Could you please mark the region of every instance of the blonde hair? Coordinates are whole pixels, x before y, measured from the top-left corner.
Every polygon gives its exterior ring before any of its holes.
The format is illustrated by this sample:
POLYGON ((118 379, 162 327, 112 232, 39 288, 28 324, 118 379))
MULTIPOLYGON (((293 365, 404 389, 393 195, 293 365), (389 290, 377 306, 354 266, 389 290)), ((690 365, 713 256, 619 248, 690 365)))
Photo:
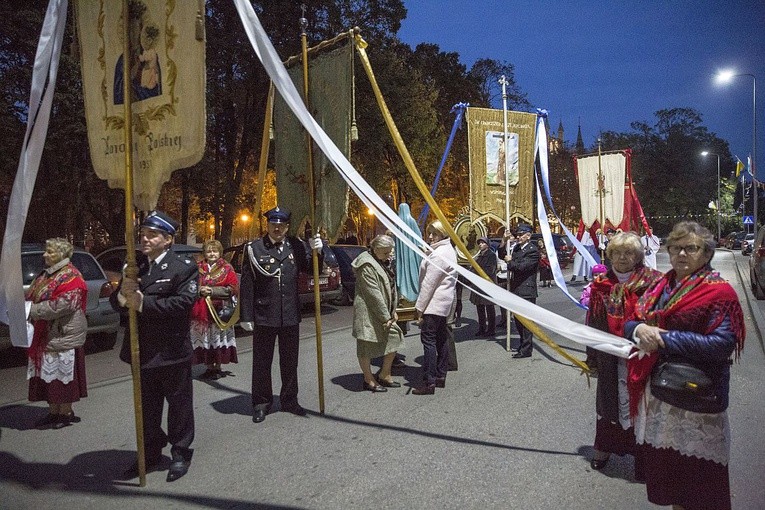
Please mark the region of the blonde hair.
POLYGON ((73 251, 73 246, 67 239, 58 237, 60 238, 52 238, 45 241, 46 248, 51 247, 60 255, 62 260, 67 258, 71 258, 73 251))
POLYGON ((643 265, 645 254, 643 246, 639 236, 632 232, 621 232, 613 235, 606 248, 606 256, 611 260, 613 251, 618 250, 631 250, 635 256, 636 267, 643 265))
POLYGON ((373 249, 383 249, 392 248, 396 245, 394 239, 390 236, 383 234, 376 236, 370 243, 370 247, 373 249))
POLYGON ((435 234, 442 238, 449 238, 444 227, 440 220, 434 220, 428 227, 427 232, 435 234))
POLYGON ((219 241, 215 239, 211 239, 204 242, 202 248, 202 253, 204 254, 210 246, 211 247, 216 248, 218 252, 222 255, 223 251, 223 247, 220 241, 219 241))

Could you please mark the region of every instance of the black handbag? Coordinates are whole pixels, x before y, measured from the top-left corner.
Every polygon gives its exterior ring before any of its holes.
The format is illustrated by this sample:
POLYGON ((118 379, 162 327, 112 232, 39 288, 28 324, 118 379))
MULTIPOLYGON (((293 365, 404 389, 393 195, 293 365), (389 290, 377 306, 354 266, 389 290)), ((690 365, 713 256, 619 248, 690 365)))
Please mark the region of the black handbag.
POLYGON ((660 400, 676 407, 698 413, 718 413, 724 411, 727 406, 715 392, 717 385, 717 379, 704 370, 684 360, 682 361, 667 359, 658 361, 651 373, 651 393, 660 400))
POLYGON ((224 301, 221 307, 217 310, 217 314, 220 321, 226 323, 232 318, 237 305, 237 301, 235 296, 231 296, 230 298, 224 301))

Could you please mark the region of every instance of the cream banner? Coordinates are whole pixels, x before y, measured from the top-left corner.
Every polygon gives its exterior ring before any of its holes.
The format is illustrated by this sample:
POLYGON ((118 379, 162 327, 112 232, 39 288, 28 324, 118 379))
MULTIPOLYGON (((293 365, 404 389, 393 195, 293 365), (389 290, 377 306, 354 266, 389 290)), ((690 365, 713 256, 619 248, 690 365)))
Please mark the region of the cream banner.
POLYGON ((588 229, 596 220, 600 222, 601 212, 601 196, 603 197, 602 204, 602 212, 604 219, 609 221, 613 225, 618 225, 622 222, 624 211, 624 194, 626 171, 626 155, 622 152, 617 153, 603 154, 599 157, 597 154, 577 158, 577 167, 582 216, 582 221, 588 229))
POLYGON ((174 170, 191 166, 198 162, 204 153, 206 121, 205 104, 206 77, 205 68, 204 1, 150 0, 129 0, 128 35, 131 50, 127 60, 123 54, 123 27, 122 2, 111 0, 79 0, 76 6, 86 116, 91 157, 96 174, 114 188, 125 188, 125 165, 123 67, 128 62, 132 93, 133 159, 135 206, 143 210, 154 209, 162 186, 174 170))

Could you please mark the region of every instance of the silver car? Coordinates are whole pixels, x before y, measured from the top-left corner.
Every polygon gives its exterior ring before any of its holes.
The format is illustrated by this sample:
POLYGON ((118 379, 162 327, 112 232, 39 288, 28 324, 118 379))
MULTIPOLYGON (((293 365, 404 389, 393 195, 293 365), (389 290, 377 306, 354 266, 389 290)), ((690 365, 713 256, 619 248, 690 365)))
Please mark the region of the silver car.
POLYGON ((761 227, 753 243, 752 248, 751 255, 749 259, 750 275, 750 285, 755 297, 759 300, 765 299, 765 227, 761 227))
MULTIPOLYGON (((88 288, 88 295, 86 311, 88 330, 89 339, 99 350, 110 349, 114 347, 120 325, 119 313, 113 310, 109 302, 109 297, 115 288, 106 277, 100 265, 91 254, 81 249, 76 248, 70 260, 76 268, 81 272, 88 288)), ((21 264, 24 289, 26 291, 33 280, 44 268, 43 254, 45 250, 44 244, 23 244, 22 249, 21 264)), ((0 324, 0 348, 5 348, 11 346, 8 325, 0 324)))

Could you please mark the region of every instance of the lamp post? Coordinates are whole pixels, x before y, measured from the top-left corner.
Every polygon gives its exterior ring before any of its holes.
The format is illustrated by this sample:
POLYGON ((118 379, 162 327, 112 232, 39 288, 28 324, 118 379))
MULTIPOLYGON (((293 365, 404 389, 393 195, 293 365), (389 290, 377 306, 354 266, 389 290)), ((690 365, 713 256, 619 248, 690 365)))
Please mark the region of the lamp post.
POLYGON ((756 78, 754 74, 748 73, 736 73, 733 71, 728 70, 719 72, 716 79, 720 83, 728 83, 734 78, 744 76, 750 76, 753 80, 753 92, 752 96, 753 110, 753 125, 752 148, 752 159, 751 170, 754 192, 753 217, 755 234, 757 233, 758 223, 758 202, 759 196, 756 178, 756 78))
POLYGON ((713 155, 717 157, 717 204, 716 208, 717 212, 717 240, 719 244, 721 237, 721 215, 720 211, 721 205, 720 182, 720 158, 719 154, 708 152, 710 151, 704 151, 700 154, 705 157, 708 155, 713 155))

